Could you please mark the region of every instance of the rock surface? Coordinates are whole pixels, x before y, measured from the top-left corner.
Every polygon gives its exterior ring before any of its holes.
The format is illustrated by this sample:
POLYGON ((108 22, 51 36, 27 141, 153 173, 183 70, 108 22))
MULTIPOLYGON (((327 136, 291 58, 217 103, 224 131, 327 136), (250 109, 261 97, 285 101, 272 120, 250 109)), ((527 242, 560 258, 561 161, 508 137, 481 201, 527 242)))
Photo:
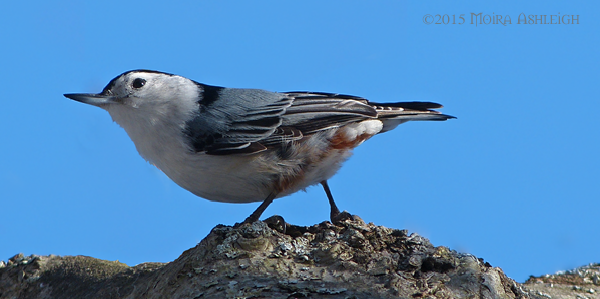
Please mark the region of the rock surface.
POLYGON ((533 298, 576 299, 600 299, 600 264, 589 264, 589 265, 566 271, 561 271, 553 275, 546 275, 539 277, 530 277, 523 285, 526 290, 531 294, 533 298))
MULTIPOLYGON (((195 247, 186 251, 175 261, 168 263, 146 263, 131 267, 118 262, 105 261, 83 256, 28 256, 18 255, 10 259, 7 265, 0 261, 0 298, 303 298, 548 298, 548 291, 537 288, 549 284, 544 278, 532 278, 527 284, 527 291, 500 270, 471 255, 458 253, 445 247, 435 247, 426 239, 414 233, 367 224, 355 216, 336 225, 326 222, 309 227, 302 227, 286 224, 281 217, 275 216, 266 220, 234 227, 219 225, 195 247)), ((598 298, 582 289, 580 298, 598 298)))

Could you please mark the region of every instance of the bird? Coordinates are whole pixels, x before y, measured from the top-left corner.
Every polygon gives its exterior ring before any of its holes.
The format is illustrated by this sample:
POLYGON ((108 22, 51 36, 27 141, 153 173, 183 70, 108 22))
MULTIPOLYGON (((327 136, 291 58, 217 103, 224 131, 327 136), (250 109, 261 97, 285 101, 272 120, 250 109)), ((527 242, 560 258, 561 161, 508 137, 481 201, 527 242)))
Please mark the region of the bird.
POLYGON ((322 185, 330 204, 330 220, 335 223, 342 215, 333 198, 328 181, 351 155, 354 148, 375 135, 389 131, 408 121, 444 121, 455 117, 436 111, 443 106, 432 102, 403 102, 383 103, 373 102, 361 97, 336 93, 299 91, 287 92, 274 92, 260 89, 230 88, 204 84, 178 75, 152 70, 139 69, 125 72, 111 80, 100 93, 76 93, 64 94, 66 98, 105 109, 115 122, 125 130, 141 156, 163 172, 178 185, 196 195, 212 201, 231 203, 263 202, 242 224, 258 221, 264 211, 275 199, 289 195, 313 185, 322 185))

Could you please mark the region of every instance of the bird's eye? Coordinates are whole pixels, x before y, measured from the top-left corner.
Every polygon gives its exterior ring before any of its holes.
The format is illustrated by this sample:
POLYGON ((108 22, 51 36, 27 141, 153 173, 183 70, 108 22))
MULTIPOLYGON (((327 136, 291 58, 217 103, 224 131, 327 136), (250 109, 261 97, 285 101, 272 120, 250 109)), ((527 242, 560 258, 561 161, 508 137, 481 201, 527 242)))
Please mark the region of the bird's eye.
POLYGON ((132 86, 132 87, 136 89, 140 88, 144 86, 146 82, 146 80, 141 78, 137 78, 133 81, 132 86))

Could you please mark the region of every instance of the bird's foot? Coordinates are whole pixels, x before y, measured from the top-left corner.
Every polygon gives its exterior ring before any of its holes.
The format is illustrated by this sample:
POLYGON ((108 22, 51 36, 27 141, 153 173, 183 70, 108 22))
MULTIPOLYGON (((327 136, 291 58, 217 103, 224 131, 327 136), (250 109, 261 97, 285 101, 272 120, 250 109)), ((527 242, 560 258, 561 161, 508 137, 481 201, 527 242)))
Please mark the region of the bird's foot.
POLYGON ((345 220, 354 221, 361 219, 358 216, 350 214, 349 212, 345 211, 343 211, 343 212, 335 214, 333 212, 331 215, 331 221, 334 225, 337 224, 342 224, 340 223, 347 221, 345 220))
POLYGON ((283 217, 278 215, 274 215, 262 221, 265 223, 272 229, 284 234, 286 233, 286 227, 287 225, 283 217))
POLYGON ((241 227, 242 225, 247 224, 251 224, 259 220, 258 217, 253 217, 256 215, 252 215, 248 217, 242 222, 240 223, 236 223, 232 226, 235 228, 241 227))

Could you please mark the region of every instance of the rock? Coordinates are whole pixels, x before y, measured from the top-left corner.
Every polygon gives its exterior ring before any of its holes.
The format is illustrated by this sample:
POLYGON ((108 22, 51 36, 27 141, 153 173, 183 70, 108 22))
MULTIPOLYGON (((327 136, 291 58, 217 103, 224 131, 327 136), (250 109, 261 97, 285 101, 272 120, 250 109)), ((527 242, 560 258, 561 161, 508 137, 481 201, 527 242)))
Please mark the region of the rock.
POLYGON ((532 298, 549 298, 558 299, 565 298, 600 299, 600 264, 593 263, 588 265, 565 271, 560 271, 552 275, 545 275, 538 277, 531 276, 523 285, 524 289, 530 294, 532 298))
MULTIPOLYGON (((146 263, 131 267, 118 262, 105 261, 83 256, 14 256, 0 270, 0 298, 297 298, 301 297, 320 298, 531 298, 543 298, 524 290, 499 269, 472 255, 459 253, 444 247, 435 247, 426 239, 416 234, 408 235, 407 231, 366 224, 359 217, 351 217, 333 225, 329 221, 308 227, 293 226, 278 218, 237 227, 218 225, 195 247, 186 251, 176 260, 166 264, 146 263)), ((589 298, 593 294, 580 292, 589 298)))

